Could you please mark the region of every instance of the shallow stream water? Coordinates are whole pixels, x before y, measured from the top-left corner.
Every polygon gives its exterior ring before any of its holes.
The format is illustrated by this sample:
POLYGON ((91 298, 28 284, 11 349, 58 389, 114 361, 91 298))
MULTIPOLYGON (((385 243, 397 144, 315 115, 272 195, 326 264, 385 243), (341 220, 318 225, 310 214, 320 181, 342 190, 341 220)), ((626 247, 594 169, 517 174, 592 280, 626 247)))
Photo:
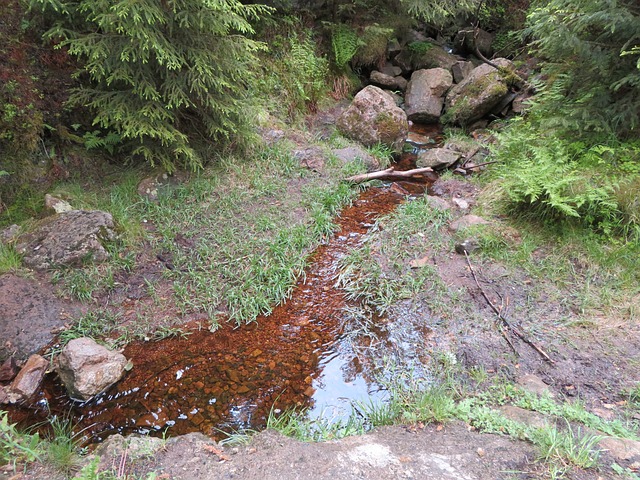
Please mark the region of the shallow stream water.
MULTIPOLYGON (((121 382, 93 401, 83 404, 71 402, 57 378, 49 379, 40 401, 29 411, 21 412, 32 417, 51 413, 69 415, 92 441, 100 441, 112 433, 148 433, 168 431, 169 436, 198 431, 219 439, 223 432, 263 428, 271 409, 306 408, 312 417, 322 415, 334 418, 348 415, 353 401, 381 401, 385 395, 376 379, 376 363, 384 354, 395 355, 400 362, 420 364, 419 347, 429 334, 428 328, 399 316, 393 320, 375 317, 360 325, 348 309, 355 304, 347 302, 344 292, 335 286, 339 262, 349 249, 358 246, 378 217, 390 212, 410 194, 422 194, 427 186, 423 183, 396 184, 365 190, 352 205, 343 211, 338 220, 339 229, 329 242, 315 250, 304 276, 298 282, 289 300, 252 324, 234 329, 228 323, 213 334, 207 330, 195 330, 185 339, 169 339, 155 343, 135 343, 127 346, 123 354, 133 362, 133 368, 121 382)), ((410 168, 410 160, 405 159, 405 168, 410 168)))

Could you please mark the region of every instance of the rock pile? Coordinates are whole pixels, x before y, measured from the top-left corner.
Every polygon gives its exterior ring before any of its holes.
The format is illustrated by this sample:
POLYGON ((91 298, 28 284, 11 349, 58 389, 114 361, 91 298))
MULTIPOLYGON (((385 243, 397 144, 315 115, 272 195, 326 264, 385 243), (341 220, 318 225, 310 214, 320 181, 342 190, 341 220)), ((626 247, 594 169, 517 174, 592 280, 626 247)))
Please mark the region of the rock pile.
MULTIPOLYGON (((506 115, 510 110, 513 102, 519 105, 524 94, 517 93, 521 81, 511 61, 501 58, 486 63, 476 58, 452 54, 434 41, 426 40, 411 43, 403 48, 397 49, 398 41, 390 42, 386 64, 371 72, 369 76, 369 85, 357 94, 351 105, 338 120, 337 125, 343 134, 367 146, 377 143, 384 144, 399 152, 406 137, 407 121, 425 124, 441 122, 471 128, 486 125, 486 117, 506 115), (399 97, 399 104, 393 99, 399 97)), ((476 53, 468 32, 462 31, 456 36, 454 44, 460 53, 476 53)), ((478 49, 483 57, 492 55, 491 35, 481 31, 477 37, 478 49)))

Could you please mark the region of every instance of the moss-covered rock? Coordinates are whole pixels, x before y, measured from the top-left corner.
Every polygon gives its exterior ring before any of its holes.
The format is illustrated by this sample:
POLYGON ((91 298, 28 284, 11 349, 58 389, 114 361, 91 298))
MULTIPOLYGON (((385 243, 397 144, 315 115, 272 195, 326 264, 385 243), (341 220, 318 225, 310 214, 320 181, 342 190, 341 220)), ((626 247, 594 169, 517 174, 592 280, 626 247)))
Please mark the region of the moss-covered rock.
POLYGON ((337 127, 342 133, 366 146, 381 144, 388 146, 397 153, 401 151, 408 132, 408 124, 405 112, 397 106, 392 96, 379 88, 374 86, 368 86, 357 94, 349 108, 337 119, 337 127))
POLYGON ((445 102, 445 113, 442 118, 443 123, 457 124, 463 126, 468 125, 488 114, 502 101, 509 92, 508 81, 501 71, 503 68, 507 69, 509 61, 501 59, 497 61, 501 69, 500 71, 492 66, 487 64, 481 65, 473 70, 470 75, 457 85, 452 88, 447 95, 445 102))

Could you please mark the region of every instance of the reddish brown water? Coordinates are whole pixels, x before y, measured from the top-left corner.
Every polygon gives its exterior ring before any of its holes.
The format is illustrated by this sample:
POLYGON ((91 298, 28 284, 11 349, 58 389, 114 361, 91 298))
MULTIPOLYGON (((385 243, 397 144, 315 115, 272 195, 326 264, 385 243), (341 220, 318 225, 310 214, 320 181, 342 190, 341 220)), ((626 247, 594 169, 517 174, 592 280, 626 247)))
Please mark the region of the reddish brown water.
MULTIPOLYGON (((219 436, 219 430, 263 427, 270 408, 308 407, 312 409, 328 398, 363 398, 370 394, 369 385, 363 379, 337 380, 344 365, 336 360, 334 345, 341 334, 343 311, 346 305, 343 292, 334 287, 338 261, 348 249, 356 246, 377 217, 394 209, 405 197, 394 188, 374 188, 366 191, 339 217, 339 233, 314 253, 309 269, 294 289, 291 299, 276 308, 270 316, 259 318, 255 323, 235 329, 228 324, 216 332, 195 331, 186 339, 171 339, 155 343, 133 343, 123 353, 133 361, 134 367, 119 384, 95 401, 81 406, 71 402, 60 385, 52 378, 38 404, 42 412, 70 412, 77 423, 97 441, 112 433, 160 431, 169 426, 171 435, 200 431, 211 436, 219 436), (338 370, 325 376, 324 368, 338 370)), ((37 412, 30 411, 32 419, 37 412)))
MULTIPOLYGON (((112 433, 151 432, 167 431, 171 435, 200 431, 212 437, 221 437, 221 431, 263 428, 270 409, 307 408, 312 416, 324 413, 325 408, 376 397, 378 388, 370 372, 363 371, 363 363, 374 364, 363 356, 347 354, 341 340, 345 326, 349 329, 344 310, 348 305, 343 292, 335 286, 338 263, 348 250, 356 246, 378 217, 391 211, 410 194, 423 194, 429 179, 415 182, 399 182, 383 188, 372 188, 363 192, 354 203, 343 211, 338 220, 339 230, 327 244, 320 247, 314 253, 308 268, 287 302, 275 308, 270 316, 258 318, 255 323, 235 329, 228 323, 215 333, 195 329, 187 339, 170 339, 155 343, 133 343, 123 352, 135 365, 121 382, 94 401, 81 405, 70 400, 56 377, 49 378, 40 401, 31 408, 11 411, 12 421, 23 420, 30 424, 51 414, 70 415, 91 441, 100 441, 112 433)), ((418 341, 429 333, 421 326, 407 324, 372 326, 377 331, 377 343, 383 347, 382 356, 399 345, 418 341)), ((405 169, 412 168, 413 155, 406 155, 396 168, 405 169)), ((416 355, 414 349, 402 359, 416 355)))

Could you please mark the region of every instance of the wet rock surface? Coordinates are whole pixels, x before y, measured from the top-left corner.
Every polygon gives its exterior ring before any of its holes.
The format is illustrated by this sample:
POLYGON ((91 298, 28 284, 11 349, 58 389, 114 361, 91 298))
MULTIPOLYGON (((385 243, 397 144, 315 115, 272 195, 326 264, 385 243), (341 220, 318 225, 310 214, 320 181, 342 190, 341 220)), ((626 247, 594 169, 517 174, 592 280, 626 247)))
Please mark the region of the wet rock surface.
POLYGON ((46 370, 49 365, 48 361, 39 355, 32 355, 21 369, 5 392, 9 403, 19 403, 26 402, 38 392, 44 378, 46 370))
POLYGON ((67 321, 82 310, 77 306, 56 296, 53 288, 48 279, 37 274, 32 278, 25 278, 10 274, 0 275, 0 340, 0 360, 4 360, 14 355, 17 361, 24 361, 33 353, 37 352, 51 341, 57 331, 64 326, 67 321))
POLYGON ((69 342, 63 349, 56 361, 56 368, 57 372, 72 398, 86 401, 103 391, 121 379, 124 374, 127 360, 121 353, 110 350, 89 338, 77 338, 69 342))
POLYGON ((37 270, 44 270, 58 266, 77 266, 87 261, 102 262, 109 257, 103 243, 115 239, 114 222, 110 213, 99 211, 72 210, 48 217, 40 221, 32 231, 20 236, 16 243, 16 251, 24 256, 23 261, 27 266, 37 270))

